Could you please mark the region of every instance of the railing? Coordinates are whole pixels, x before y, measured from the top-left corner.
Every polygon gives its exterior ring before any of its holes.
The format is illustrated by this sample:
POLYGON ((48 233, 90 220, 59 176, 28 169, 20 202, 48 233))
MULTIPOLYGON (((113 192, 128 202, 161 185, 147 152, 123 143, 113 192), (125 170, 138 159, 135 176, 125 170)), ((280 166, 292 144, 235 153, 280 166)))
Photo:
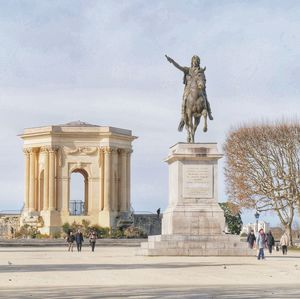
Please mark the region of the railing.
POLYGON ((69 204, 69 211, 70 215, 76 216, 81 215, 85 215, 85 208, 84 201, 76 200, 71 200, 69 204))

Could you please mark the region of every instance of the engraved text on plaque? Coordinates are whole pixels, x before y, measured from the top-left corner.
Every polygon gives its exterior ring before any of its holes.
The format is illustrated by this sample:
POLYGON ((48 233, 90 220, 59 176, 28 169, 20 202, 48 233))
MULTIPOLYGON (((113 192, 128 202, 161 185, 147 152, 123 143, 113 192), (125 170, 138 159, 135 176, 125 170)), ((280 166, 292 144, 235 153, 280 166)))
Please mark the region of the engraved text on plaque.
POLYGON ((194 198, 213 198, 213 176, 212 165, 183 165, 183 197, 194 198))

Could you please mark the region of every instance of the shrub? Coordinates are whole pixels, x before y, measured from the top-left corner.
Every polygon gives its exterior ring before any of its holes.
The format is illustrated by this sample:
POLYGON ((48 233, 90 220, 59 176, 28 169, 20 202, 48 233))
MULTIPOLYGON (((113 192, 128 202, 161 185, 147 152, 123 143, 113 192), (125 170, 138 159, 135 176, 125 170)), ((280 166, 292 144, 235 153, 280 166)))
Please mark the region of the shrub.
POLYGON ((87 233, 87 237, 91 231, 95 230, 98 238, 109 238, 110 236, 110 229, 107 227, 102 227, 98 225, 93 225, 89 227, 87 233))
POLYGON ((47 239, 51 237, 47 234, 38 233, 36 236, 37 239, 47 239))
POLYGON ((56 231, 52 233, 51 236, 52 238, 57 239, 61 237, 61 231, 56 231))
POLYGON ((71 228, 69 223, 67 222, 62 225, 62 229, 64 233, 68 234, 71 228))
POLYGON ((124 236, 127 238, 142 238, 147 237, 147 236, 142 229, 141 229, 137 227, 131 226, 127 228, 126 228, 124 232, 124 236))
POLYGON ((24 226, 20 227, 19 231, 16 232, 16 237, 23 237, 36 238, 36 236, 40 233, 37 228, 30 226, 26 224, 24 226))
POLYGON ((87 231, 90 225, 90 221, 88 220, 83 219, 82 221, 82 225, 85 230, 87 231))
POLYGON ((112 229, 111 232, 111 238, 117 238, 115 239, 123 238, 124 236, 124 232, 120 229, 112 229))

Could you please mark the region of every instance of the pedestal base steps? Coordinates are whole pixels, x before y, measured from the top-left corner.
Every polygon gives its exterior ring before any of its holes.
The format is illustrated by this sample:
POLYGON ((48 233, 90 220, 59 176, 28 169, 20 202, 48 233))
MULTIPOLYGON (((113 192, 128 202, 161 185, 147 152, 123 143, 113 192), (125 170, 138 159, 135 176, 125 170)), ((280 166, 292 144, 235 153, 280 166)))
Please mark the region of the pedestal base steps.
POLYGON ((247 243, 242 243, 239 236, 235 235, 224 234, 224 235, 191 236, 181 235, 164 235, 148 236, 148 242, 142 242, 140 247, 137 252, 137 255, 158 256, 255 256, 257 250, 249 249, 247 243))

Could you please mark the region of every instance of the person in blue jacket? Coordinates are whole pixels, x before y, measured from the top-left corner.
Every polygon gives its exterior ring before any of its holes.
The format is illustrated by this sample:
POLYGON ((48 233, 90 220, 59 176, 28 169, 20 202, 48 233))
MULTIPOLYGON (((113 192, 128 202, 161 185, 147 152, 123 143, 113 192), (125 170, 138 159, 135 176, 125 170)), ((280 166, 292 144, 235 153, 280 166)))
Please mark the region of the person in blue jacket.
POLYGON ((75 235, 75 239, 77 247, 77 251, 79 252, 81 251, 83 240, 84 242, 82 231, 81 233, 80 229, 78 229, 76 234, 75 235))

